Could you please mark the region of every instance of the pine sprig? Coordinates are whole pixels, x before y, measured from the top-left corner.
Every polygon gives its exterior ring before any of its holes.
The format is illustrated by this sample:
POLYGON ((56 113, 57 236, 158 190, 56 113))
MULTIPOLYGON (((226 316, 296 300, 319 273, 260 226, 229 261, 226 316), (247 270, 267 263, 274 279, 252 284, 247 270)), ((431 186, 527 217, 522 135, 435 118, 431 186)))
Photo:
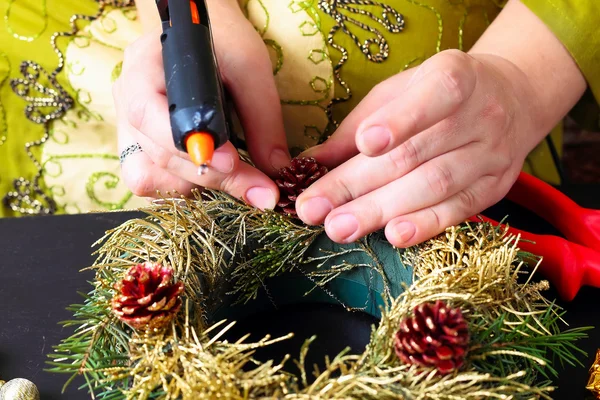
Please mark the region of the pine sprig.
POLYGON ((244 303, 254 300, 268 279, 296 269, 305 262, 305 255, 312 244, 323 232, 323 227, 309 227, 273 211, 260 211, 221 192, 207 191, 203 196, 206 210, 218 226, 225 227, 224 234, 224 239, 236 249, 235 256, 230 261, 229 267, 230 275, 229 279, 233 284, 233 290, 228 294, 235 295, 240 303, 244 303))
MULTIPOLYGON (((538 322, 549 328, 547 333, 540 335, 539 331, 531 332, 529 327, 534 321, 533 317, 526 317, 520 325, 513 326, 513 330, 506 330, 507 321, 512 318, 512 314, 507 312, 492 320, 482 319, 472 327, 472 331, 477 335, 474 341, 477 345, 470 349, 470 358, 475 369, 482 372, 487 372, 499 376, 505 375, 508 370, 513 369, 534 371, 541 376, 547 379, 558 376, 558 372, 554 366, 557 362, 561 365, 582 366, 580 358, 586 354, 574 344, 579 340, 586 337, 585 331, 591 328, 580 328, 561 331, 559 326, 555 325, 557 317, 555 307, 550 307, 544 314, 538 317, 538 322)), ((534 384, 537 374, 531 374, 527 380, 527 384, 534 384)), ((477 317, 472 319, 477 321, 477 317)))
POLYGON ((70 311, 75 315, 73 320, 63 322, 64 327, 75 327, 75 333, 62 341, 49 356, 50 371, 71 375, 65 386, 78 376, 82 376, 90 393, 101 398, 112 398, 117 395, 119 383, 104 384, 108 378, 105 371, 129 361, 128 353, 132 330, 118 321, 111 313, 110 301, 115 293, 114 286, 132 265, 149 261, 170 265, 174 270, 176 279, 185 282, 185 297, 189 299, 190 315, 195 326, 204 326, 206 314, 204 307, 205 293, 210 293, 221 278, 226 265, 225 256, 230 251, 224 243, 217 244, 216 226, 212 226, 206 213, 200 203, 185 200, 166 200, 146 210, 149 216, 144 219, 133 219, 110 231, 96 243, 101 245, 95 253, 97 258, 93 266, 87 268, 95 271, 94 289, 86 295, 83 304, 71 306, 70 311))
POLYGON ((318 235, 318 233, 301 234, 291 240, 278 243, 279 239, 276 239, 270 242, 268 237, 260 243, 260 247, 253 251, 252 255, 239 262, 233 270, 231 277, 234 287, 231 294, 238 296, 240 302, 247 302, 256 298, 259 291, 265 284, 266 280, 294 270, 303 263, 303 259, 305 254, 318 235))
POLYGON ((83 376, 90 393, 102 392, 104 385, 100 383, 107 378, 102 369, 128 364, 129 360, 128 356, 130 331, 110 313, 110 306, 109 302, 112 295, 110 290, 99 285, 88 295, 81 294, 86 298, 82 304, 72 306, 68 308, 74 315, 74 319, 62 322, 63 327, 76 327, 74 334, 60 342, 54 349, 54 353, 49 355, 50 372, 71 375, 64 385, 63 390, 78 376, 83 376))

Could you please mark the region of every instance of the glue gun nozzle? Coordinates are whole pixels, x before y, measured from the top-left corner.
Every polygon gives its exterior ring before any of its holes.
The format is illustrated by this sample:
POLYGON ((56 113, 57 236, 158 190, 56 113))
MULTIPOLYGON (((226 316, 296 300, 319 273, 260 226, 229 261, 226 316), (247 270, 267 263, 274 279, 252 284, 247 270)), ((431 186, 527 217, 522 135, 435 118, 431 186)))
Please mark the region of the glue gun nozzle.
POLYGON ((192 161, 199 168, 198 171, 199 175, 202 175, 208 171, 208 168, 212 160, 215 148, 214 147, 214 139, 209 133, 201 132, 192 132, 185 140, 185 145, 188 153, 192 161))
POLYGON ((204 165, 200 165, 198 169, 198 175, 202 176, 208 172, 209 168, 207 164, 202 164, 204 165))

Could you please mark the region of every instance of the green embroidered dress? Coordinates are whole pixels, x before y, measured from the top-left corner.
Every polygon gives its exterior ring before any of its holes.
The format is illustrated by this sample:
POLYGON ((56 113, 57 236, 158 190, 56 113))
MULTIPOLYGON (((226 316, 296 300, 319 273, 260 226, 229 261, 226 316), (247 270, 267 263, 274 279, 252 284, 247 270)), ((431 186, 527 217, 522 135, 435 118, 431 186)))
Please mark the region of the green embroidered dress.
MULTIPOLYGON (((0 14, 5 17, 0 32, 0 195, 3 199, 0 216, 47 213, 72 213, 135 208, 146 202, 131 194, 120 179, 116 139, 115 113, 112 103, 111 84, 119 74, 123 49, 142 33, 132 0, 95 1, 91 0, 0 0, 0 14)), ((487 0, 240 0, 240 4, 261 35, 272 56, 275 79, 279 90, 290 147, 301 149, 315 144, 331 124, 337 123, 379 82, 447 48, 469 49, 501 9, 499 2, 487 0)), ((600 4, 592 1, 570 0, 524 0, 525 4, 544 20, 572 53, 589 82, 591 105, 600 98, 599 37, 596 28, 600 21, 600 4)), ((549 154, 547 143, 543 142, 530 156, 524 167, 547 181, 557 182, 558 176, 549 154)), ((552 137, 559 144, 561 133, 558 126, 552 137)))

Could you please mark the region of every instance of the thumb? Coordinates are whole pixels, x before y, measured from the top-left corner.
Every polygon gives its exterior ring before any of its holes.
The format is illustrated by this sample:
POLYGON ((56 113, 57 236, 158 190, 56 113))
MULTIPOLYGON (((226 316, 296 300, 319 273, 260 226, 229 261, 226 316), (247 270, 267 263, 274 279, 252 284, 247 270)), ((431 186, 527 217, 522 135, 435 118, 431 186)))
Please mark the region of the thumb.
POLYGON ((261 37, 252 25, 244 16, 236 2, 214 2, 211 11, 217 56, 223 81, 233 98, 237 112, 242 124, 250 156, 257 167, 273 177, 279 169, 288 165, 290 158, 284 127, 280 100, 275 83, 272 65, 268 51, 261 37))

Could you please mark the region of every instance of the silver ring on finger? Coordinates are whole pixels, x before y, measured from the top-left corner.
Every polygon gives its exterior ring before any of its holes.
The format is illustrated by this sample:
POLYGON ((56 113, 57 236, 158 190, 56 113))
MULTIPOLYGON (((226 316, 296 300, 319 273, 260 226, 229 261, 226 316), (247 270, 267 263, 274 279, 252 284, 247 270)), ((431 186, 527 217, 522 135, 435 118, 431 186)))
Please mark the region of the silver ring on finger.
POLYGON ((125 160, 128 156, 142 151, 142 150, 141 146, 137 143, 135 143, 125 148, 121 153, 119 158, 121 166, 123 164, 125 160))

